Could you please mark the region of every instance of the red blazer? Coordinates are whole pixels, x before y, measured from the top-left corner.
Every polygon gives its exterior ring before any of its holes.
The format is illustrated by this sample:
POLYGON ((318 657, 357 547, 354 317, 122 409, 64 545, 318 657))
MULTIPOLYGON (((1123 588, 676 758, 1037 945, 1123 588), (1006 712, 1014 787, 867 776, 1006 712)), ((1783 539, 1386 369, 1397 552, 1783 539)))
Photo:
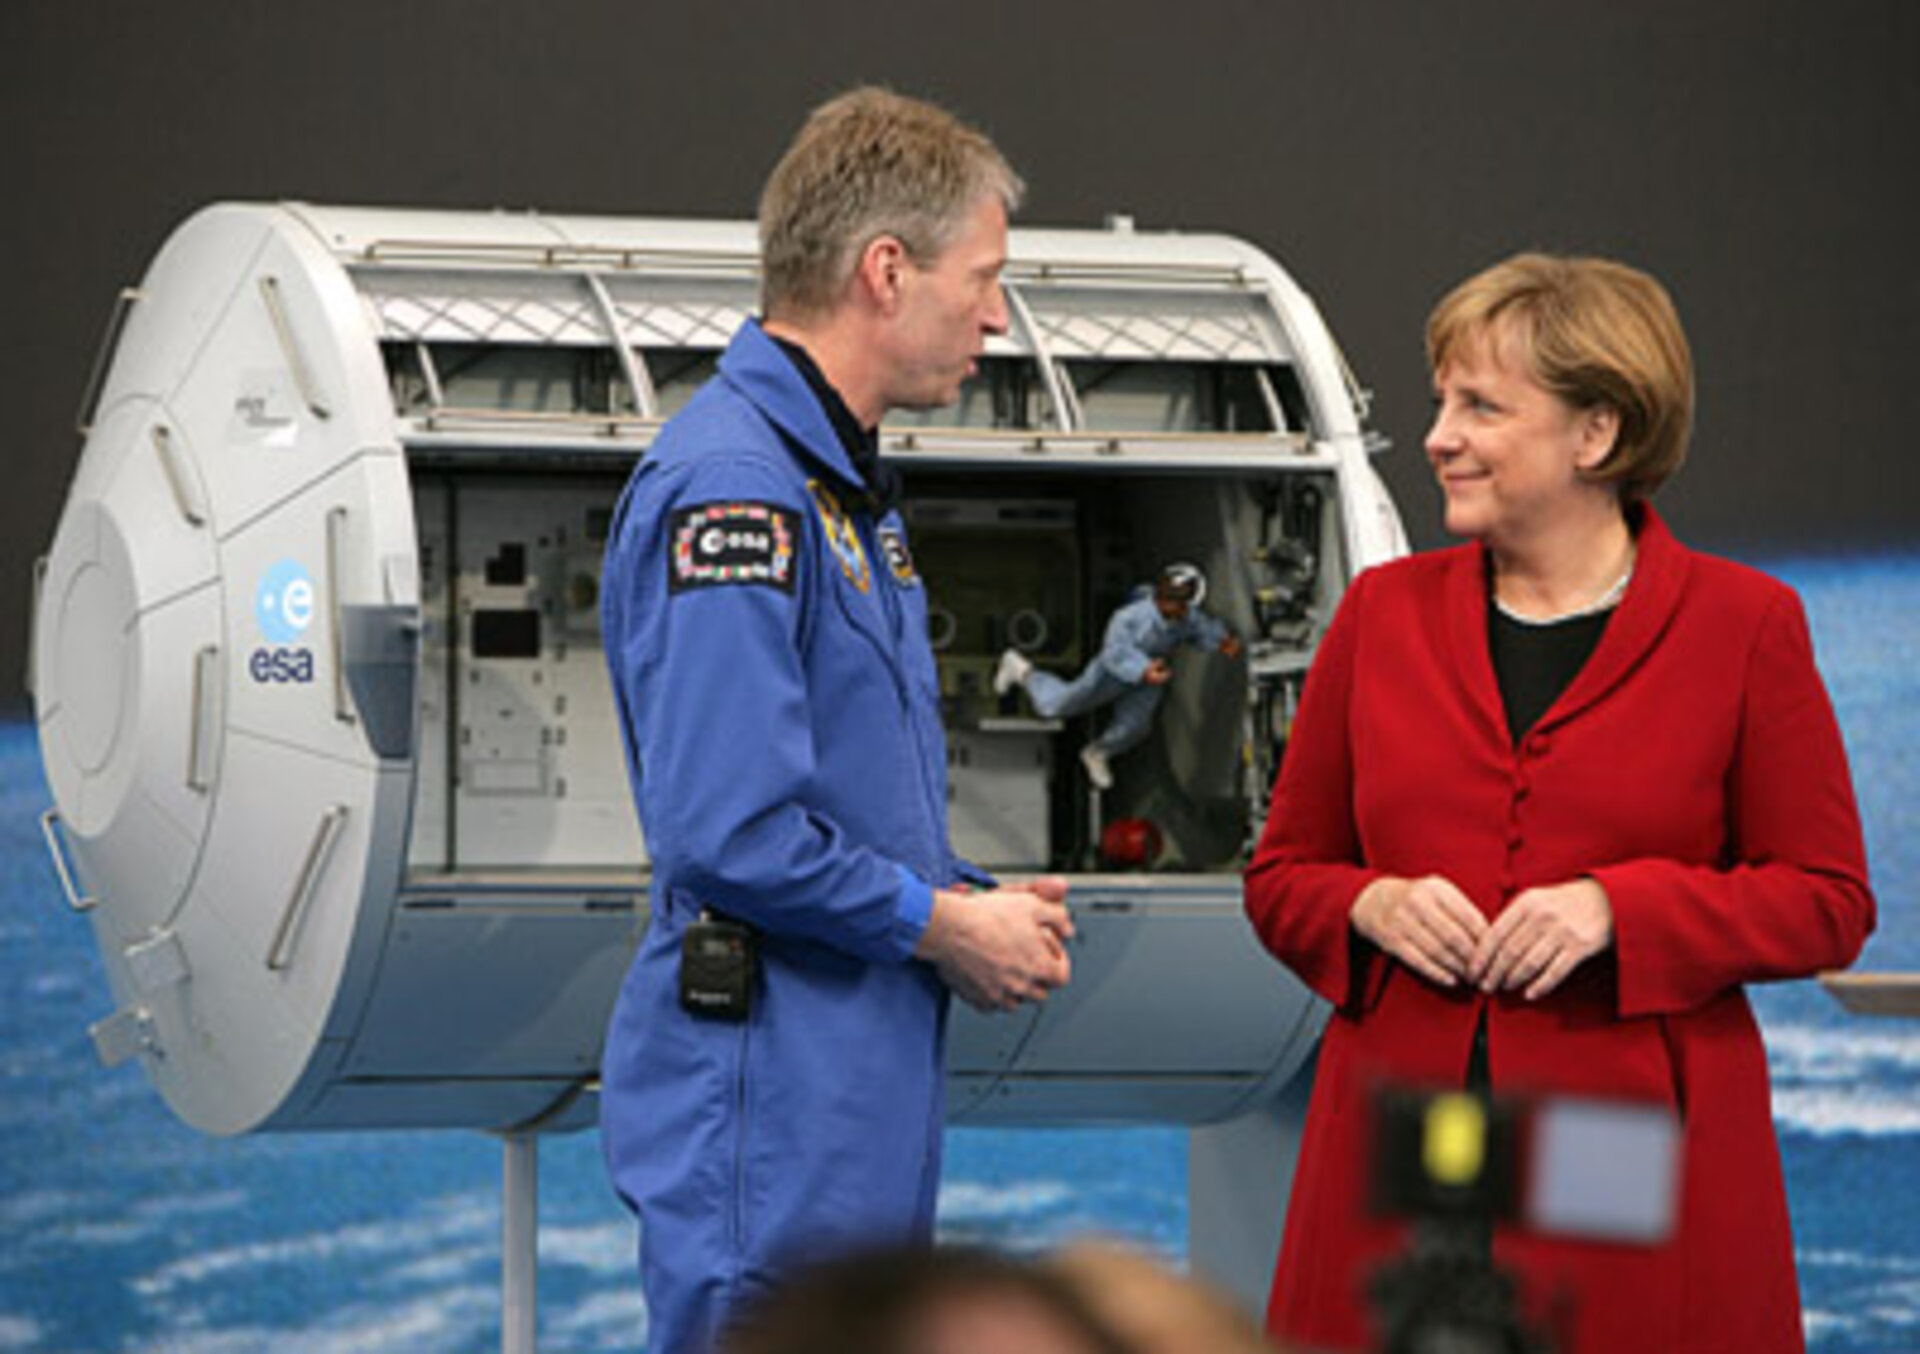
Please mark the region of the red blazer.
POLYGON ((1403 1253, 1407 1228, 1367 1216, 1367 1089, 1377 1082, 1460 1086, 1480 1009, 1487 1011, 1491 1076, 1496 1092, 1642 1099, 1670 1104, 1683 1121, 1680 1224, 1671 1243, 1649 1248, 1499 1230, 1495 1263, 1520 1275, 1524 1298, 1573 1351, 1765 1351, 1802 1349, 1798 1294, 1763 1048, 1741 984, 1802 976, 1851 963, 1875 922, 1859 824, 1843 749, 1795 593, 1758 572, 1685 550, 1649 508, 1642 516, 1633 582, 1588 663, 1516 750, 1509 735, 1489 655, 1485 552, 1470 545, 1401 560, 1355 579, 1315 660, 1246 887, 1246 908, 1264 944, 1335 1007, 1322 1047, 1267 1324, 1276 1335, 1315 1348, 1361 1347, 1371 1340, 1364 1284, 1382 1260, 1403 1253), (1542 1000, 1436 988, 1350 931, 1349 906, 1377 874, 1450 877, 1491 919, 1521 890, 1589 874, 1605 887, 1615 914, 1615 944, 1542 1000))

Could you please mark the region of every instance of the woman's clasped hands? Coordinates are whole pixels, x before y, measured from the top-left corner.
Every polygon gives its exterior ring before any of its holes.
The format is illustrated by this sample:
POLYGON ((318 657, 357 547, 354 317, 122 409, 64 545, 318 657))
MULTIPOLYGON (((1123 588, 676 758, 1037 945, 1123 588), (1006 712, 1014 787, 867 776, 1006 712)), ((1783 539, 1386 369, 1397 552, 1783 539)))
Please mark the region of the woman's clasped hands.
POLYGON ((1386 876, 1372 881, 1355 900, 1350 915, 1356 932, 1437 986, 1450 987, 1466 984, 1487 993, 1522 988, 1528 1001, 1554 992, 1578 966, 1613 943, 1613 912, 1604 888, 1590 876, 1522 891, 1492 921, 1451 881, 1437 874, 1414 879, 1386 876))

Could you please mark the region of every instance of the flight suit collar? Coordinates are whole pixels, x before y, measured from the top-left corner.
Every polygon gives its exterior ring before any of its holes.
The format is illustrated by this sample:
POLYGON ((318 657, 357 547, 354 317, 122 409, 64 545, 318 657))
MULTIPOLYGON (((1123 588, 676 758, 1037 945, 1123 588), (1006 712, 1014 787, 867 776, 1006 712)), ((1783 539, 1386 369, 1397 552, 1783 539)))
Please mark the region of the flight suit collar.
POLYGON ((878 427, 863 427, 838 390, 832 385, 806 348, 777 335, 768 335, 794 365, 820 402, 864 489, 867 505, 875 517, 883 517, 899 502, 901 487, 898 474, 880 459, 878 427))
POLYGON ((814 392, 802 371, 756 318, 744 322, 718 363, 721 375, 735 385, 783 434, 799 454, 835 479, 837 489, 847 496, 865 496, 869 486, 849 454, 821 398, 814 392))

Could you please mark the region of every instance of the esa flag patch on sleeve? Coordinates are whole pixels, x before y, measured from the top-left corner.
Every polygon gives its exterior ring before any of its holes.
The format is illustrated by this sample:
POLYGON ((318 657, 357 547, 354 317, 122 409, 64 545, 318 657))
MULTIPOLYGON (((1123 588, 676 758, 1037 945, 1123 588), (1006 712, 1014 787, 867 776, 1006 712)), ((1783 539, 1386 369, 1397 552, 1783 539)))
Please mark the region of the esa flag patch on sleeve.
POLYGON ((768 585, 790 593, 794 590, 797 539, 795 514, 768 503, 735 500, 701 504, 676 510, 672 518, 669 588, 672 593, 713 586, 751 584, 768 585))

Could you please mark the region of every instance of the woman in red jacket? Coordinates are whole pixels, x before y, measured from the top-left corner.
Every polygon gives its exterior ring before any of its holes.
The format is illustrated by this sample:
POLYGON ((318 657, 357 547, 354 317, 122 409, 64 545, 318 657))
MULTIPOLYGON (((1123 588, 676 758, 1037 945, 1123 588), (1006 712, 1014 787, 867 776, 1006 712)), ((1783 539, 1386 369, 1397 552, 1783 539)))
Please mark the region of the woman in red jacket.
POLYGON ((1373 569, 1353 582, 1315 660, 1246 889, 1247 909, 1266 947, 1332 1003, 1268 1317, 1274 1334, 1318 1350, 1370 1344, 1368 1281, 1409 1245, 1408 1225, 1368 1213, 1370 1092, 1382 1085, 1485 1090, 1529 1099, 1602 1098, 1665 1106, 1680 1128, 1675 1229, 1664 1243, 1629 1245, 1500 1225, 1490 1259, 1517 1278, 1525 1307, 1573 1351, 1771 1351, 1803 1348, 1790 1232, 1761 1042, 1742 985, 1848 965, 1875 921, 1858 819, 1842 746, 1796 595, 1767 576, 1680 546, 1646 500, 1684 458, 1691 420, 1693 370, 1668 294, 1646 274, 1603 260, 1520 255, 1463 283, 1434 310, 1426 333, 1438 408, 1425 448, 1444 495, 1446 527, 1468 543, 1373 569))

